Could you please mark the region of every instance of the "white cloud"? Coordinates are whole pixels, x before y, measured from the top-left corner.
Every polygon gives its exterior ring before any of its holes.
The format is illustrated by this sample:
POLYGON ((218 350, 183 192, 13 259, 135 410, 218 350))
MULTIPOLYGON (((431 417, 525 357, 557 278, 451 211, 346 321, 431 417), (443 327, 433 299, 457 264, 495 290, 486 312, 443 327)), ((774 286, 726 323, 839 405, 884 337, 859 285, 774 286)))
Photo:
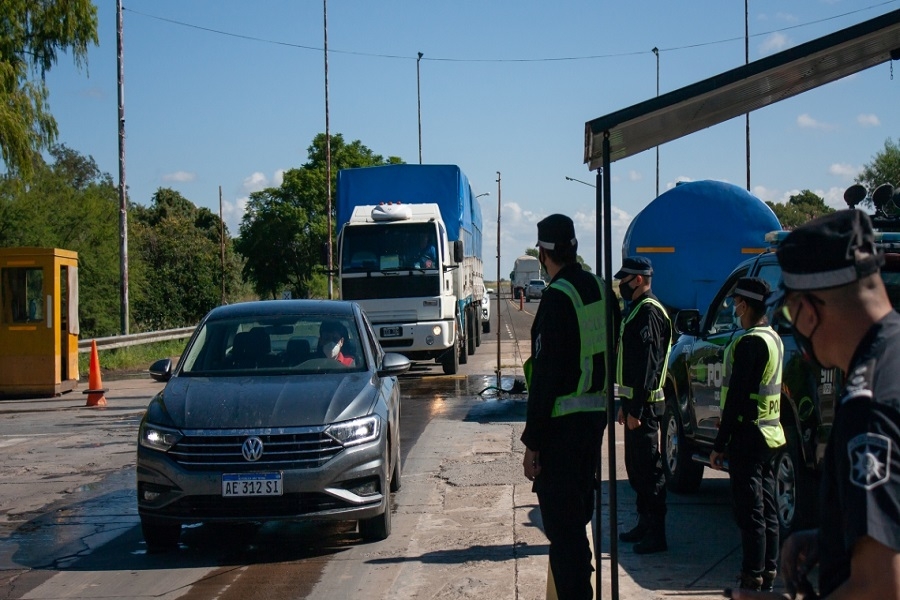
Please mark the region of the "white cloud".
POLYGON ((196 178, 196 174, 191 172, 183 171, 176 171, 176 172, 162 175, 162 180, 165 182, 193 182, 196 178))
POLYGON ((628 177, 630 181, 635 182, 642 180, 642 174, 638 171, 634 170, 630 170, 628 173, 628 177))
POLYGON ((857 118, 857 122, 863 127, 873 127, 878 126, 881 124, 880 120, 877 115, 873 114, 860 114, 857 118))
POLYGON ((828 169, 829 174, 837 176, 848 180, 852 180, 857 176, 861 169, 848 164, 836 163, 830 165, 828 169))
POLYGON ((760 185, 752 186, 752 194, 764 202, 778 202, 780 192, 760 185))
POLYGON ((764 56, 778 52, 786 48, 791 45, 790 39, 784 34, 780 32, 772 32, 758 47, 759 53, 764 56))
POLYGON ((683 176, 677 176, 674 182, 667 182, 665 186, 667 190, 674 188, 679 183, 692 181, 691 177, 683 176))
POLYGON ((797 121, 798 126, 802 128, 825 130, 826 131, 834 129, 834 126, 823 122, 818 121, 808 114, 805 113, 798 116, 797 121))
POLYGON ((790 23, 794 23, 798 21, 798 19, 796 15, 789 13, 781 12, 777 12, 775 16, 776 20, 790 23))
POLYGON ((254 172, 243 180, 242 184, 242 188, 246 193, 250 193, 262 190, 269 187, 269 182, 267 177, 261 172, 254 172))
POLYGON ((832 187, 826 191, 817 191, 816 194, 823 198, 826 204, 830 207, 836 209, 846 209, 847 205, 843 197, 844 192, 846 188, 836 187, 832 187))

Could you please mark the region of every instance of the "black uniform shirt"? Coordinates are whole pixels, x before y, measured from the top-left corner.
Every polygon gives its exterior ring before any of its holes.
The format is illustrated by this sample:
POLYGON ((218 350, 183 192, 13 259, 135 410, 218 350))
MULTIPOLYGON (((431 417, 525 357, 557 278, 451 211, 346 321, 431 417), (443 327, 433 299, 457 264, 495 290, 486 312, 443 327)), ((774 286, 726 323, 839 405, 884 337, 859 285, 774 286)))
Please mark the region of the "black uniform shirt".
POLYGON ((730 443, 731 451, 751 455, 760 455, 766 446, 765 440, 754 422, 759 416, 757 401, 749 396, 758 391, 769 358, 767 343, 758 335, 745 335, 736 342, 733 357, 733 363, 727 396, 714 445, 714 451, 723 452, 730 443))
MULTIPOLYGON (((531 339, 532 374, 528 392, 527 419, 521 440, 530 450, 541 451, 548 444, 563 444, 569 435, 577 435, 586 422, 591 422, 599 434, 606 418, 603 412, 581 413, 552 418, 551 414, 556 398, 572 393, 576 390, 581 376, 580 361, 580 330, 575 310, 569 297, 563 292, 550 287, 555 280, 564 279, 572 283, 584 304, 603 300, 595 276, 583 270, 578 263, 563 267, 544 290, 540 304, 532 326, 531 339)), ((604 354, 599 354, 594 359, 594 385, 590 391, 604 392, 605 370, 604 354)))
POLYGON ((659 301, 651 291, 633 300, 629 314, 636 310, 639 312, 625 325, 622 335, 620 351, 624 352, 622 371, 622 384, 634 389, 632 400, 628 401, 623 399, 623 410, 636 418, 640 419, 649 397, 650 392, 660 387, 660 381, 671 339, 671 328, 668 318, 658 306, 649 302, 645 303, 638 309, 637 305, 646 297, 659 301))
POLYGON ((868 536, 896 551, 900 551, 900 314, 893 312, 873 326, 859 345, 852 360, 846 386, 835 412, 835 420, 825 454, 821 504, 822 514, 819 543, 820 555, 820 592, 824 597, 849 578, 852 548, 861 537, 868 536))

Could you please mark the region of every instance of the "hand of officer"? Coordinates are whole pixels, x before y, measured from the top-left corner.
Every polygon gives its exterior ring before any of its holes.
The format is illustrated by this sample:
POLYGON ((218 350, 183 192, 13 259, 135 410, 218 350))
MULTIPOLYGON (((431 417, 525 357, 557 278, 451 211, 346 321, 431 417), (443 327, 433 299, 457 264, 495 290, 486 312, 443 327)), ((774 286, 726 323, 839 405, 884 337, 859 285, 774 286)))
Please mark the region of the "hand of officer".
POLYGON ((525 477, 533 482, 538 475, 539 476, 541 469, 539 458, 539 452, 526 448, 523 460, 523 469, 525 477))
POLYGON ((781 548, 781 572, 787 592, 793 597, 799 592, 803 592, 805 587, 808 587, 808 574, 819 561, 818 532, 815 528, 796 532, 789 536, 781 548))
POLYGON ((634 430, 641 426, 641 420, 629 414, 627 417, 626 425, 629 430, 634 430))
POLYGON ((723 470, 724 466, 724 461, 726 457, 726 453, 713 450, 710 455, 710 467, 715 470, 723 470))
POLYGON ((625 418, 623 409, 620 407, 618 410, 617 416, 617 420, 618 424, 623 425, 625 424, 625 418))

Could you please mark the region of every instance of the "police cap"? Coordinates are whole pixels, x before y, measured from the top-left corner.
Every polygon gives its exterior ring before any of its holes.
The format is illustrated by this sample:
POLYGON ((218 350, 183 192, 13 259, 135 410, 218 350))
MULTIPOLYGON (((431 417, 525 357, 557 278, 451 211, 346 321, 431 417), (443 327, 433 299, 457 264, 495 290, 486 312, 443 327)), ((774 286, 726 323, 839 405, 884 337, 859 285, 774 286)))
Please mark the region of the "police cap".
POLYGON ((867 214, 857 209, 847 209, 838 211, 815 219, 795 229, 782 242, 775 253, 782 270, 782 288, 793 291, 801 291, 825 289, 845 285, 877 272, 884 261, 883 255, 875 246, 875 238, 871 222, 867 214))
POLYGON ((647 276, 652 276, 653 273, 652 264, 649 258, 638 256, 630 256, 625 258, 620 269, 614 276, 615 279, 622 279, 629 274, 647 276))
POLYGON ((739 296, 746 299, 763 303, 767 300, 771 292, 770 286, 766 280, 758 277, 744 277, 739 279, 734 290, 731 295, 734 296, 739 296))
POLYGON ((541 247, 549 250, 562 249, 569 247, 577 247, 577 242, 572 219, 565 215, 559 214, 553 214, 541 220, 537 225, 538 235, 538 241, 535 247, 541 247))

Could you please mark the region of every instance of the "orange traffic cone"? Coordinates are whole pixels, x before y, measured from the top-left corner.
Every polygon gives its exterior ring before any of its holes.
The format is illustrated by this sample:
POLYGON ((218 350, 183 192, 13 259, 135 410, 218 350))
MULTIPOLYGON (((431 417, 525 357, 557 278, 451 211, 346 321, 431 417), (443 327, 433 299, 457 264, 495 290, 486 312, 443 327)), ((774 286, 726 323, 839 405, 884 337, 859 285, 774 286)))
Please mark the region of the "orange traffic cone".
POLYGON ((102 387, 102 383, 98 353, 96 341, 92 339, 92 344, 89 375, 89 389, 83 391, 83 393, 88 395, 87 398, 86 406, 106 406, 107 402, 104 394, 107 390, 102 387))

